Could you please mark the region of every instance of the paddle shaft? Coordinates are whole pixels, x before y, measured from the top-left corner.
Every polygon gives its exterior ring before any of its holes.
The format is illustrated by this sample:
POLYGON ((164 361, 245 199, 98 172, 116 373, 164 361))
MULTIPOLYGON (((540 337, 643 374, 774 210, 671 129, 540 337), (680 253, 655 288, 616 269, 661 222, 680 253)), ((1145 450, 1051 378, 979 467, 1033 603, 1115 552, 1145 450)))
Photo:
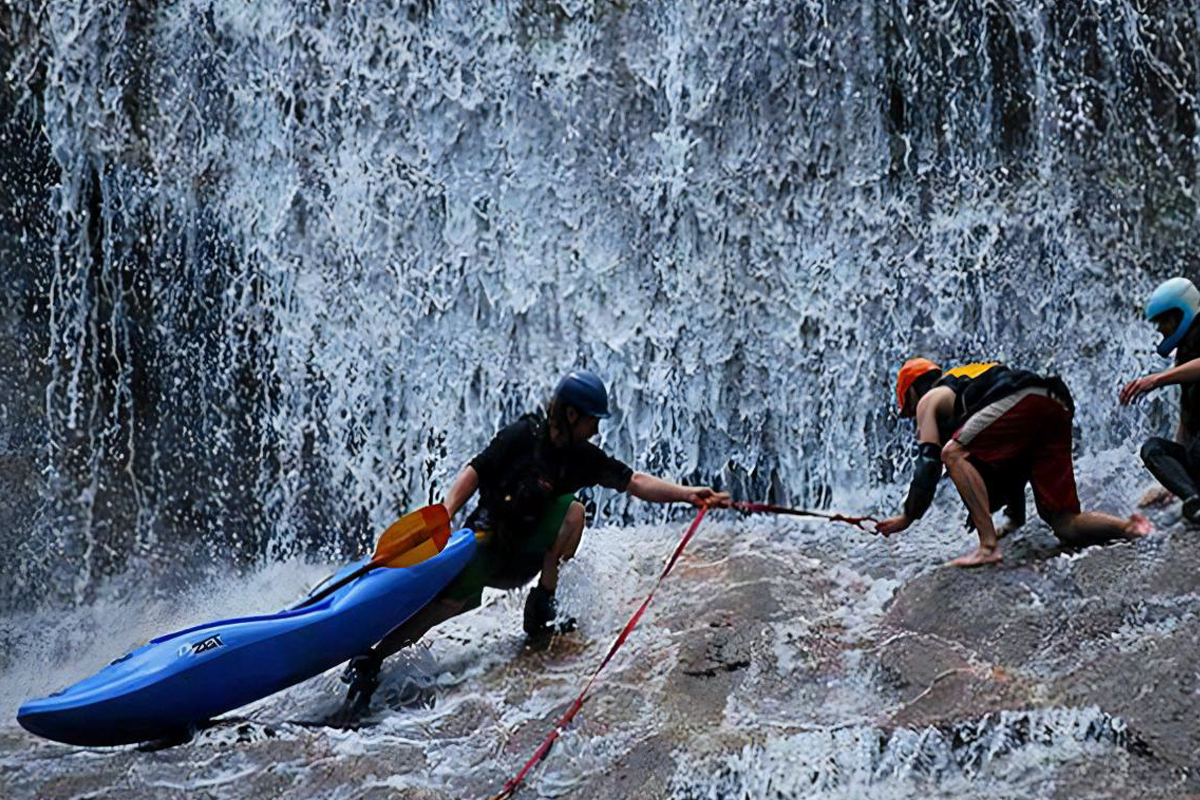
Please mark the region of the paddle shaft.
POLYGON ((386 563, 389 558, 383 557, 377 557, 340 579, 327 586, 318 592, 306 598, 288 610, 297 610, 316 603, 348 584, 386 563))

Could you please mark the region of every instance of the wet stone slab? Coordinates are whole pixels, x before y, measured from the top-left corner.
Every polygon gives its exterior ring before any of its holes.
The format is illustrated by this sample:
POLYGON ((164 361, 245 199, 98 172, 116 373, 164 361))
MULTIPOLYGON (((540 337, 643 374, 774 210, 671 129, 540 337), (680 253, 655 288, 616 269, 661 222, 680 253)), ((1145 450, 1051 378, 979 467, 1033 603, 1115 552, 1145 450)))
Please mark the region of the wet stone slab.
MULTIPOLYGON (((857 571, 850 563, 777 541, 705 539, 685 555, 640 626, 596 685, 588 702, 520 796, 655 800, 723 797, 912 798, 1182 798, 1200 795, 1194 766, 1200 733, 1196 712, 1200 637, 1196 579, 1200 566, 1190 531, 1178 530, 1138 546, 1117 546, 1068 555, 1014 547, 1003 568, 973 571, 934 567, 902 580, 887 569, 857 571)), ((0 779, 16 798, 273 798, 280 800, 334 797, 446 800, 494 794, 535 750, 601 660, 628 611, 588 633, 570 634, 533 649, 521 643, 518 598, 483 609, 465 623, 473 634, 450 630, 423 655, 389 664, 380 697, 359 731, 291 725, 290 716, 331 705, 340 687, 332 677, 295 690, 290 699, 254 709, 250 720, 224 722, 186 745, 153 754, 122 748, 92 752, 45 743, 10 727, 0 729, 0 779)), ((654 578, 643 576, 621 601, 632 609, 654 578)))
MULTIPOLYGON (((1066 557, 1009 564, 998 570, 969 573, 945 569, 915 579, 899 590, 882 627, 893 637, 880 658, 889 683, 902 694, 945 675, 940 687, 929 689, 892 716, 896 725, 935 724, 970 718, 987 709, 1094 706, 1120 717, 1131 729, 1130 751, 1143 763, 1155 763, 1160 791, 1196 792, 1200 747, 1196 665, 1200 656, 1200 616, 1196 615, 1200 557, 1193 545, 1194 532, 1180 527, 1138 544, 1094 548, 1066 557)), ((1089 775, 1092 787, 1104 767, 1097 763, 1089 775)))

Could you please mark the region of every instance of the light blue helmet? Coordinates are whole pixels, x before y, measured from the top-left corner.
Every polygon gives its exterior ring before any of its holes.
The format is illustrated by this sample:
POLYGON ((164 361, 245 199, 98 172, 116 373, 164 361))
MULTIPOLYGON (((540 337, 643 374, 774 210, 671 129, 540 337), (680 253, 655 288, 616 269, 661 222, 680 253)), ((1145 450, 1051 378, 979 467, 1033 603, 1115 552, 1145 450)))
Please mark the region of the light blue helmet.
POLYGON ((1164 338, 1157 348, 1158 353, 1163 356, 1167 356, 1177 347, 1189 330, 1200 309, 1200 293, 1190 279, 1178 277, 1167 280, 1157 287, 1148 300, 1145 312, 1146 319, 1151 320, 1166 312, 1178 309, 1182 315, 1178 325, 1172 334, 1164 338))

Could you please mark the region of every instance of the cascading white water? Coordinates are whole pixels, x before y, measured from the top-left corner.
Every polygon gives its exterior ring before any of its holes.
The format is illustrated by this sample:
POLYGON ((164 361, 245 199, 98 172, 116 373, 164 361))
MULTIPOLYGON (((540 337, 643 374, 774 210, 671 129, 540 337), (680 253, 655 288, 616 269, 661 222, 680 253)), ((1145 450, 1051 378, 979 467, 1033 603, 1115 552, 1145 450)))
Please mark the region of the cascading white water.
POLYGON ((609 3, 259 3, 187 0, 153 8, 114 2, 57 2, 6 11, 9 81, 37 104, 62 182, 53 189, 55 219, 48 409, 61 497, 76 518, 66 537, 93 537, 89 571, 101 567, 99 550, 134 553, 159 537, 198 527, 245 556, 338 544, 433 496, 500 423, 540 400, 562 369, 583 362, 611 380, 618 416, 603 430, 604 445, 642 468, 802 502, 829 501, 895 478, 908 444, 894 436, 889 394, 897 362, 916 351, 948 361, 986 356, 1062 373, 1080 396, 1084 449, 1111 447, 1144 427, 1116 409, 1111 387, 1146 366, 1151 334, 1137 319, 1137 304, 1158 277, 1188 270, 1196 239, 1196 15, 1182 2, 1151 19, 1130 3, 631 4, 609 3))
MULTIPOLYGON (((0 505, 0 543, 13 548, 0 607, 24 605, 0 635, 13 667, 0 694, 7 703, 92 670, 111 648, 204 614, 261 611, 320 569, 287 560, 298 553, 340 561, 405 509, 435 499, 498 426, 541 401, 564 368, 583 363, 609 379, 617 414, 602 427, 602 445, 641 470, 728 487, 741 497, 883 512, 900 504, 912 436, 893 414, 895 369, 913 353, 951 363, 987 357, 1062 375, 1076 394, 1080 485, 1085 504, 1122 510, 1144 477, 1134 455, 1143 436, 1171 429, 1173 396, 1162 391, 1139 411, 1117 407, 1118 383, 1161 365, 1139 306, 1158 279, 1193 272, 1200 239, 1195 194, 1200 168, 1200 13, 1186 0, 1144 6, 1133 0, 893 0, 885 2, 330 1, 53 0, 0 6, 0 109, 20 113, 0 127, 4 164, 26 164, 28 209, 0 209, 0 269, 14 295, 0 303, 0 356, 14 353, 31 388, 0 387, 0 457, 33 452, 11 509, 0 505), (208 558, 249 571, 237 579, 196 565, 208 558)), ((1118 714, 1073 706, 981 719, 980 745, 957 748, 943 727, 889 727, 872 719, 893 698, 872 667, 885 602, 960 544, 959 507, 945 501, 912 537, 886 541, 749 524, 714 534, 701 563, 665 589, 654 637, 636 641, 608 691, 628 702, 598 701, 538 779, 545 794, 571 792, 656 737, 675 797, 708 797, 770 785, 800 792, 788 759, 810 759, 831 796, 918 797, 970 783, 980 763, 996 796, 1039 797, 1029 763, 1059 773, 1129 755, 1118 714), (709 734, 671 741, 664 710, 691 686, 684 644, 715 623, 669 619, 688 600, 707 613, 761 575, 697 577, 774 549, 786 621, 752 617, 773 640, 730 666, 749 675, 709 734), (1015 729, 1050 732, 1005 750, 1015 729), (790 727, 800 718, 830 726, 810 735, 790 727), (962 766, 980 746, 1004 751, 962 766)), ((291 771, 308 781, 312 749, 337 755, 336 787, 381 786, 465 795, 506 775, 599 653, 672 544, 673 527, 598 531, 564 573, 564 602, 581 604, 582 641, 532 667, 508 634, 519 600, 497 601, 437 639, 432 666, 413 656, 390 675, 441 697, 442 706, 393 714, 362 736, 285 732, 291 771), (430 735, 409 774, 389 777, 397 745, 430 735)), ((146 797, 178 780, 231 797, 271 792, 275 754, 260 740, 210 774, 187 753, 139 763, 146 797)), ((323 703, 341 686, 313 682, 252 709, 273 725, 323 703)), ((24 739, 0 747, 1 767, 38 793, 54 751, 23 754, 24 739)), ((663 518, 659 510, 598 491, 598 524, 663 518)), ((111 795, 123 791, 123 757, 93 759, 94 778, 111 795)), ((1170 605, 1146 591, 1185 630, 1196 598, 1170 605)), ((1147 575, 1160 559, 1149 547, 1134 552, 1147 575)), ((1074 580, 1071 561, 1060 560, 1054 579, 1074 580)), ((764 589, 728 612, 752 612, 764 589)), ((1131 641, 1148 632, 1131 616, 1131 641)))
POLYGON ((1089 757, 1130 758, 1123 750, 1136 749, 1123 722, 1093 708, 1036 712, 1005 712, 948 729, 900 730, 890 733, 867 729, 845 729, 832 732, 804 733, 768 741, 763 747, 747 747, 718 766, 685 762, 674 776, 673 796, 680 800, 807 797, 816 798, 851 798, 868 796, 983 797, 1047 796, 1050 769, 1089 757))

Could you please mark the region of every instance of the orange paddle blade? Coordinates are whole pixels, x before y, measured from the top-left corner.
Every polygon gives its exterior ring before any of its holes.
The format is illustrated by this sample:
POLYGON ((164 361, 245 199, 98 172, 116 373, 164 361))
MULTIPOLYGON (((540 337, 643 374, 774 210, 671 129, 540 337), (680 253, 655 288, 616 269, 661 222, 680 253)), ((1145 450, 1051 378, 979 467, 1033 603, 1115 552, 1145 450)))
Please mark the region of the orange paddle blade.
POLYGON ((434 538, 426 538, 411 548, 398 554, 381 565, 388 568, 411 567, 437 555, 441 549, 434 538))
POLYGON ((397 566, 410 566, 440 552, 445 546, 450 536, 449 516, 443 504, 433 504, 406 515, 387 528, 378 541, 372 561, 378 565, 397 566), (434 547, 431 553, 425 554, 410 563, 392 563, 404 556, 425 542, 431 542, 434 547))

